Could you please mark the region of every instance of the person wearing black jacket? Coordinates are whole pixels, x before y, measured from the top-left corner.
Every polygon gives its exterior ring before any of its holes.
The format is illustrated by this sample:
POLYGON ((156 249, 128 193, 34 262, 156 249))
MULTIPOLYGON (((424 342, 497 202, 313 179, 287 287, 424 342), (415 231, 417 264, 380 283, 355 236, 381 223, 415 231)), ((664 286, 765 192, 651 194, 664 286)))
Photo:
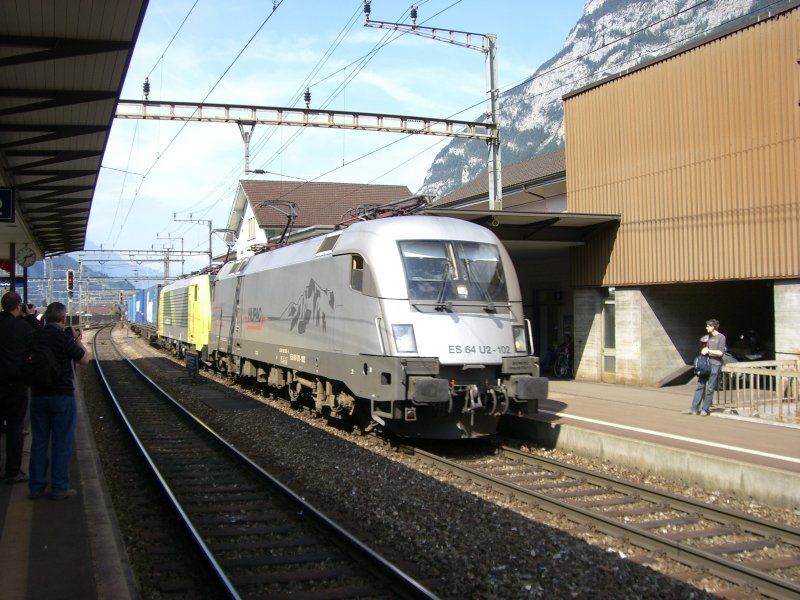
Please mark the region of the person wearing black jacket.
POLYGON ((44 317, 45 326, 34 332, 32 344, 47 345, 52 351, 58 365, 59 376, 46 388, 33 383, 30 415, 32 439, 29 467, 29 499, 43 498, 47 487, 48 466, 51 466, 51 498, 58 500, 75 496, 77 492, 70 488, 70 466, 76 421, 76 402, 74 392, 74 374, 73 363, 88 364, 91 356, 81 341, 81 332, 76 328, 71 335, 65 331, 66 323, 66 308, 62 303, 54 302, 47 306, 44 317), (48 452, 49 448, 52 453, 52 466, 48 452))
POLYGON ((17 292, 9 291, 3 295, 0 304, 2 308, 0 315, 0 344, 2 377, 0 377, 0 426, 5 422, 6 432, 5 480, 9 483, 27 482, 28 477, 21 467, 24 440, 23 427, 28 404, 28 388, 19 376, 19 367, 24 349, 34 330, 27 320, 27 307, 17 292))

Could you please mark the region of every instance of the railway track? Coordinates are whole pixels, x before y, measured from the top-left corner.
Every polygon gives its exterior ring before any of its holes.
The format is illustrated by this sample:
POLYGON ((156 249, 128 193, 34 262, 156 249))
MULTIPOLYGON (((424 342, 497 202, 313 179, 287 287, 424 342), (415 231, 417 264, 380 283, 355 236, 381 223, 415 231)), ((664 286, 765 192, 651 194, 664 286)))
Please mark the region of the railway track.
POLYGON ((672 574, 688 581, 706 572, 747 591, 778 599, 800 598, 800 531, 733 511, 588 471, 574 466, 533 455, 508 446, 500 446, 492 456, 480 455, 452 460, 415 447, 401 448, 423 462, 458 476, 540 507, 550 512, 562 514, 584 526, 627 541, 650 552, 650 556, 628 557, 642 563, 653 562, 652 554, 665 556, 685 566, 685 572, 672 574))
POLYGON ((99 330, 93 339, 93 350, 100 374, 123 419, 170 501, 225 593, 232 598, 268 597, 331 598, 435 598, 433 594, 340 527, 233 448, 184 409, 121 355, 114 344, 109 327, 99 330))

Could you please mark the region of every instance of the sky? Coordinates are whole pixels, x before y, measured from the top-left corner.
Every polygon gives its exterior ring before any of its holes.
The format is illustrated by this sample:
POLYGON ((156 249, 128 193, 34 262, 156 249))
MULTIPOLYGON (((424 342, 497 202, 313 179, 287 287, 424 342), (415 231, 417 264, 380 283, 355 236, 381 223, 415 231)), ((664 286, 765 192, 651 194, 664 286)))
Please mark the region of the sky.
MULTIPOLYGON (((121 95, 123 99, 142 100, 145 77, 150 81, 149 100, 304 108, 303 92, 309 87, 311 107, 477 121, 486 108, 487 80, 484 53, 413 35, 402 35, 364 25, 363 0, 239 0, 223 3, 213 0, 150 0, 121 95)), ((87 232, 87 246, 113 250, 178 250, 208 252, 208 230, 226 228, 239 179, 307 180, 408 186, 412 193, 419 189, 436 154, 450 141, 445 137, 308 128, 255 126, 250 145, 250 168, 268 171, 265 175, 244 174, 244 144, 237 124, 116 119, 111 131, 94 196, 87 232)), ((420 0, 416 24, 439 29, 496 35, 500 92, 522 82, 558 51, 583 12, 584 0, 497 0, 420 0)), ((371 0, 371 21, 410 23, 408 0, 371 0)), ((196 257, 183 265, 187 272, 206 265, 208 258, 196 257)), ((225 250, 221 234, 212 234, 214 254, 225 250)))

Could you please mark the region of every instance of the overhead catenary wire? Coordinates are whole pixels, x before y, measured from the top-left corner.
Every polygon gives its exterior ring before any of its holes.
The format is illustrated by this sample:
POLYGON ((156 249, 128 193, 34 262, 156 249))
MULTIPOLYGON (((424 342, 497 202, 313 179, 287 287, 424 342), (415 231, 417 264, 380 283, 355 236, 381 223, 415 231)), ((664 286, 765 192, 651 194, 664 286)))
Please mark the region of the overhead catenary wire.
POLYGON ((188 20, 190 16, 198 4, 199 0, 196 0, 189 10, 181 23, 176 30, 172 37, 147 75, 145 79, 148 79, 156 68, 163 60, 167 52, 188 20))
MULTIPOLYGON (((505 87, 505 90, 509 90, 544 76, 556 70, 564 67, 578 60, 585 58, 594 53, 630 37, 647 29, 656 26, 689 10, 693 10, 702 5, 708 2, 708 0, 704 1, 679 11, 669 16, 659 20, 628 34, 607 42, 600 47, 594 48, 588 52, 556 65, 550 69, 533 77, 527 78, 521 82, 517 82, 505 87)), ((316 181, 329 174, 338 170, 343 167, 348 166, 399 142, 411 136, 404 136, 403 138, 382 146, 348 161, 344 161, 341 166, 328 170, 313 178, 303 181, 316 181)), ((482 104, 485 100, 481 100, 480 102, 465 108, 448 118, 452 117, 472 109, 482 104)), ((388 41, 384 41, 366 56, 371 56, 379 49, 392 41, 391 39, 388 41)), ((550 91, 555 91, 559 87, 575 87, 576 81, 571 81, 550 91)), ((677 42, 664 46, 669 47, 679 44, 686 40, 699 35, 695 34, 677 42)), ((637 59, 632 59, 619 64, 627 64, 630 62, 636 62, 637 59)), ((722 24, 717 24, 704 31, 706 31, 720 26, 722 24)), ((442 143, 442 140, 437 140, 436 144, 432 144, 431 147, 436 145, 442 143)), ((535 95, 540 95, 548 93, 549 91, 545 91, 535 95)), ((304 184, 300 184, 291 190, 295 190, 304 184)), ((397 166, 385 173, 393 172, 397 166)), ((418 155, 427 151, 427 149, 417 154, 418 155)), ((376 181, 379 177, 371 181, 376 181)), ((292 192, 287 190, 287 194, 292 192)))
MULTIPOLYGON (((324 110, 337 98, 343 88, 353 80, 374 57, 377 51, 399 36, 387 31, 368 53, 351 62, 344 67, 315 82, 307 83, 307 88, 311 88, 349 68, 355 67, 351 74, 329 94, 327 98, 317 105, 324 110)), ((304 133, 304 129, 299 129, 292 135, 288 141, 284 142, 264 164, 264 168, 268 167, 304 133)), ((347 33, 351 32, 361 13, 361 1, 359 0, 358 8, 353 14, 345 27, 347 33)), ((262 141, 256 143, 253 149, 253 155, 257 154, 269 140, 276 128, 273 128, 272 134, 262 141)), ((299 101, 301 91, 293 100, 293 104, 299 101)), ((404 18, 409 11, 407 9, 400 18, 404 18)), ((306 78, 305 83, 311 78, 306 78)), ((330 57, 328 53, 326 60, 330 57)))
MULTIPOLYGON (((361 13, 361 2, 359 2, 358 8, 348 20, 348 22, 342 29, 336 39, 331 45, 328 50, 312 71, 312 75, 308 76, 304 82, 298 88, 296 93, 293 97, 293 103, 299 100, 303 91, 303 84, 309 82, 314 73, 319 72, 333 52, 341 43, 345 35, 351 31, 358 18, 361 13)), ((382 37, 382 42, 378 42, 375 46, 372 51, 368 53, 359 59, 350 63, 347 67, 357 64, 360 60, 363 66, 366 64, 380 47, 382 43, 385 44, 387 38, 398 37, 392 35, 392 32, 388 32, 382 37)), ((395 141, 364 155, 342 164, 341 167, 347 166, 381 150, 381 149, 397 143, 397 139, 395 141)), ((220 195, 217 200, 212 201, 203 211, 202 208, 200 214, 205 215, 215 206, 217 202, 223 200, 224 196, 220 195)), ((289 141, 282 145, 280 150, 276 155, 277 158, 303 130, 300 130, 291 137, 289 141)), ((238 185, 238 177, 227 186, 226 191, 228 195, 232 192, 233 188, 238 185)), ((241 168, 241 161, 237 161, 237 163, 232 170, 234 175, 239 173, 241 168)), ((274 173, 272 174, 296 179, 300 181, 306 181, 306 179, 294 177, 274 173)), ((332 94, 325 104, 326 107, 336 97, 332 94)), ((266 140, 262 138, 260 142, 260 146, 256 146, 257 149, 265 144, 266 140)), ((268 140, 279 127, 273 127, 268 140)), ((180 228, 176 231, 184 231, 186 226, 180 228)), ((458 0, 453 4, 457 4, 463 0, 458 0)), ((326 175, 323 174, 318 177, 315 180, 326 175)), ((197 207, 192 212, 198 212, 197 207)), ((424 0, 423 4, 430 0, 424 0)), ((335 71, 331 76, 339 72, 335 71)))
MULTIPOLYGON (((320 59, 319 59, 309 75, 300 83, 288 104, 292 106, 298 102, 314 77, 322 68, 357 22, 361 11, 361 5, 359 0, 359 5, 320 59)), ((207 194, 206 197, 215 196, 206 206, 201 208, 201 214, 205 215, 212 210, 219 201, 223 201, 225 195, 229 195, 238 184, 241 171, 241 160, 237 162, 218 186, 225 185, 224 195, 207 194)), ((268 142, 280 128, 276 126, 271 128, 269 134, 265 137, 260 139, 254 146, 253 150, 254 154, 268 142)), ((296 132, 295 137, 300 133, 296 132)))
MULTIPOLYGON (((148 73, 145 79, 146 87, 144 88, 145 94, 149 93, 149 78, 153 73, 159 64, 163 64, 164 57, 186 23, 200 0, 196 0, 187 12, 180 24, 171 38, 148 73)), ((122 202, 122 198, 125 188, 126 178, 124 178, 120 191, 111 225, 108 230, 108 236, 106 243, 110 240, 112 233, 114 229, 122 202)), ((134 128, 134 132, 131 144, 131 148, 128 158, 127 167, 124 172, 129 173, 131 157, 135 143, 138 134, 139 124, 137 123, 134 128)), ((120 170, 109 167, 103 166, 103 168, 111 170, 120 170)), ((143 174, 136 173, 136 174, 144 178, 143 174)), ((120 238, 118 233, 115 243, 120 238)))
MULTIPOLYGON (((557 64, 543 72, 503 87, 503 93, 531 82, 588 57, 595 53, 621 42, 647 30, 656 27, 689 11, 695 10, 710 2, 710 0, 703 0, 688 7, 683 8, 667 16, 652 22, 631 32, 605 42, 600 46, 594 48, 584 53, 557 64)), ((668 48, 681 46, 692 39, 696 39, 730 23, 737 21, 763 11, 765 7, 760 7, 752 11, 718 23, 711 25, 700 32, 692 34, 678 40, 662 46, 654 50, 658 52, 668 48)), ((338 170, 354 163, 408 138, 410 134, 396 141, 382 146, 331 169, 315 177, 309 178, 307 182, 314 182, 338 170)), ((594 80, 594 75, 580 79, 569 81, 548 90, 544 90, 532 96, 536 97, 549 94, 561 88, 576 89, 582 83, 594 80)), ((619 61, 610 66, 619 68, 638 63, 641 57, 636 57, 619 61)), ((452 118, 477 107, 485 103, 485 99, 460 110, 446 118, 452 118)), ((303 185, 302 183, 292 188, 285 190, 283 195, 291 194, 303 185)), ((767 5, 768 8, 785 2, 785 0, 777 0, 767 5)), ((431 148, 443 141, 437 140, 431 148)), ((396 167, 386 172, 390 172, 400 167, 396 167)), ((552 101, 560 101, 560 97, 552 101)), ((427 149, 417 154, 425 153, 427 149)), ((380 177, 372 180, 377 181, 380 177)))
MULTIPOLYGON (((263 28, 276 12, 284 0, 274 0, 271 11, 248 40, 204 97, 202 102, 205 102, 239 59, 247 48, 263 28)), ((126 222, 129 217, 139 193, 148 176, 160 159, 169 149, 185 128, 189 121, 184 121, 182 125, 177 132, 146 171, 137 188, 130 206, 120 227, 120 232, 115 240, 114 245, 117 242, 126 222)))
MULTIPOLYGON (((577 61, 588 57, 594 53, 606 49, 610 46, 622 40, 629 38, 650 28, 659 26, 670 19, 675 17, 689 10, 693 10, 709 2, 706 0, 680 10, 673 14, 658 20, 641 28, 636 31, 606 42, 601 46, 596 47, 585 53, 579 56, 574 56, 565 61, 554 65, 545 71, 539 73, 532 77, 528 77, 520 81, 515 82, 507 86, 503 86, 504 93, 517 87, 528 84, 551 73, 556 70, 565 68, 577 61)), ((364 157, 375 153, 407 138, 404 137, 393 143, 384 145, 372 151, 346 163, 340 167, 326 171, 322 174, 310 180, 312 181, 316 180, 335 171, 344 166, 352 164, 364 157)), ((574 80, 568 83, 554 87, 549 90, 538 92, 533 97, 549 93, 568 86, 572 88, 576 87, 576 84, 584 81, 590 81, 593 77, 589 77, 578 80, 574 80)), ((481 99, 480 101, 462 109, 453 116, 465 113, 484 103, 485 99, 481 99)), ((699 33, 679 41, 662 47, 670 47, 703 34, 699 33)), ((626 65, 639 60, 637 59, 628 59, 615 64, 611 66, 626 65)), ((314 81, 311 85, 316 85, 335 74, 330 74, 324 78, 314 81)), ((711 29, 719 27, 728 21, 711 26, 703 31, 706 32, 711 29)), ((289 146, 283 145, 281 149, 276 153, 276 157, 289 146)), ((222 184, 218 187, 225 187, 226 191, 230 191, 232 185, 224 186, 222 184)), ((346 77, 347 83, 352 81, 352 77, 346 77)), ((213 204, 208 207, 207 211, 210 211, 213 206, 213 204)), ((773 2, 770 6, 781 3, 779 2, 773 2)), ((375 49, 375 52, 381 49, 381 46, 375 49)), ((735 19, 742 19, 741 15, 735 19)), ((441 140, 437 140, 437 144, 441 143, 441 140)), ((758 8, 759 11, 764 10, 763 8, 758 8)), ((155 162, 151 167, 151 169, 155 166, 155 162)), ((560 101, 560 98, 553 100, 560 101)), ((344 81, 342 85, 347 85, 344 81)), ((386 44, 391 43, 388 40, 386 44)), ((309 76, 313 79, 313 75, 309 76)), ((317 69, 316 73, 320 72, 317 69)), ((237 171, 240 171, 237 166, 237 171)), ((128 214, 131 214, 129 209, 128 214)), ((366 56, 373 56, 371 54, 366 56)))

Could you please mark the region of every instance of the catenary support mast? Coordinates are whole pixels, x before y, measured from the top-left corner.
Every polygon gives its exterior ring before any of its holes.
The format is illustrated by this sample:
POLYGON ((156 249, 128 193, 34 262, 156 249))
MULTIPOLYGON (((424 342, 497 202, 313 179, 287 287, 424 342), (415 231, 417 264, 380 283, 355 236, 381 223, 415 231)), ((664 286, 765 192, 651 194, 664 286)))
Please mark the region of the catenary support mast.
POLYGON ((495 134, 488 141, 489 210, 502 210, 502 187, 499 126, 499 89, 497 78, 496 34, 481 34, 452 30, 445 30, 417 25, 417 10, 415 6, 410 7, 411 24, 376 21, 370 20, 371 0, 364 0, 365 26, 386 29, 408 33, 483 52, 485 56, 487 81, 487 118, 495 134), (473 38, 477 38, 481 44, 474 43, 473 38))

